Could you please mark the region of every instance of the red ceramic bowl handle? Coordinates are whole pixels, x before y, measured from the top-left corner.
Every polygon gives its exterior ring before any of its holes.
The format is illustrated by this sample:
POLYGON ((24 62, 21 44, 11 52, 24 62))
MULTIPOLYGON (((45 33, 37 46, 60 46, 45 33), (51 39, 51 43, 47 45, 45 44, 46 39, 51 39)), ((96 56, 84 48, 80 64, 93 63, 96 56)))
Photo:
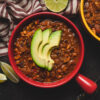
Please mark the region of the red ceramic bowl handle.
POLYGON ((91 80, 84 76, 80 74, 79 73, 76 77, 76 79, 77 83, 81 86, 86 93, 91 94, 94 92, 95 92, 96 88, 97 88, 97 84, 91 80))

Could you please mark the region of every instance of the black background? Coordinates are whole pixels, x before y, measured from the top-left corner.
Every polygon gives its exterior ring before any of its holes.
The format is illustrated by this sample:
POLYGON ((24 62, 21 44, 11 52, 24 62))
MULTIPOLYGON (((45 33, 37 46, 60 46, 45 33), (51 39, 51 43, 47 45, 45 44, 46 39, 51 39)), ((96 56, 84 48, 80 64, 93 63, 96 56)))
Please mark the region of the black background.
MULTIPOLYGON (((77 26, 82 34, 85 45, 85 55, 84 59, 83 64, 79 72, 80 73, 84 75, 93 80, 93 81, 97 81, 97 82, 98 86, 97 90, 94 94, 90 95, 84 93, 84 92, 75 81, 75 79, 72 80, 68 83, 60 87, 55 88, 51 89, 45 89, 39 88, 32 86, 29 85, 21 80, 20 81, 18 84, 15 84, 8 80, 8 81, 2 84, 0 84, 0 100, 100 100, 100 81, 98 81, 100 78, 100 42, 97 42, 97 40, 93 39, 93 37, 89 35, 89 33, 85 31, 85 30, 82 24, 81 23, 80 16, 78 15, 75 17, 70 19, 77 25, 77 26)), ((3 56, 5 57, 0 57, 0 61, 9 62, 8 56, 3 56)))

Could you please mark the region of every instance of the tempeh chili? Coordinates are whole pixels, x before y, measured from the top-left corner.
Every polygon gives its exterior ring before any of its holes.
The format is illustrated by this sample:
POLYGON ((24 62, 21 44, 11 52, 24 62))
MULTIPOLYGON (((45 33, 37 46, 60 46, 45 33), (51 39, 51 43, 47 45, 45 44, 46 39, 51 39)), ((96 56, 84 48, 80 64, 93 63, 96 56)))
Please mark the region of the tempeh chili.
POLYGON ((63 78, 71 72, 72 72, 76 65, 79 59, 80 55, 80 45, 78 37, 70 27, 68 27, 65 23, 58 21, 56 21, 48 19, 46 20, 36 20, 31 23, 27 26, 25 26, 21 32, 19 34, 15 40, 14 45, 14 58, 18 67, 25 75, 33 80, 41 82, 53 82, 59 80, 63 78), (33 34, 38 28, 41 28, 43 30, 50 28, 54 31, 58 30, 62 30, 61 42, 60 43, 59 47, 54 49, 51 54, 51 58, 53 59, 55 63, 52 70, 50 71, 48 71, 39 67, 33 62, 30 51, 30 47, 33 34))

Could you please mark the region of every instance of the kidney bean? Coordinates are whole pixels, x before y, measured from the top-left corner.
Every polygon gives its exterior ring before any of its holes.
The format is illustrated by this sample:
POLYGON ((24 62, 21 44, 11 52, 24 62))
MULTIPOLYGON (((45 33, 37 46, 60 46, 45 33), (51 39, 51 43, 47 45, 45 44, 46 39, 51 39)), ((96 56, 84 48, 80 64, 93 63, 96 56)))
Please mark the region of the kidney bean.
POLYGON ((100 25, 99 24, 95 24, 95 29, 98 34, 100 34, 100 25))

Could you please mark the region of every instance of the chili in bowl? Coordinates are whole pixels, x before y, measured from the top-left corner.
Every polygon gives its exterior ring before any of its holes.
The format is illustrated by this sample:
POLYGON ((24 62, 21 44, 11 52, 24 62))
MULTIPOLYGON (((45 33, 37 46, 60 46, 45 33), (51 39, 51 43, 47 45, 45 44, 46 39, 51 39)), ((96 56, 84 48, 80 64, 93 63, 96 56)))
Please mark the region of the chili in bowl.
POLYGON ((100 41, 100 0, 81 0, 80 9, 81 17, 84 25, 88 31, 93 37, 99 41, 100 41))
MULTIPOLYGON (((83 60, 84 54, 84 45, 82 37, 79 31, 75 25, 68 19, 61 15, 49 12, 40 12, 42 13, 37 13, 29 16, 22 20, 17 26, 12 33, 9 43, 8 53, 10 62, 13 68, 20 78, 26 82, 30 84, 38 87, 47 88, 51 88, 55 87, 60 86, 68 82, 76 75, 80 68, 83 60), (41 50, 44 51, 44 55, 41 54, 41 50), (50 49, 50 52, 47 51, 50 49), (46 53, 48 54, 46 57, 46 53), (50 36, 46 35, 49 34, 50 36), (39 48, 44 47, 41 49, 39 48), (50 48, 52 47, 53 49, 50 48)), ((77 82, 81 85, 85 91, 89 93, 93 93, 97 87, 97 85, 92 81, 80 74, 79 73, 76 77, 77 82)))

